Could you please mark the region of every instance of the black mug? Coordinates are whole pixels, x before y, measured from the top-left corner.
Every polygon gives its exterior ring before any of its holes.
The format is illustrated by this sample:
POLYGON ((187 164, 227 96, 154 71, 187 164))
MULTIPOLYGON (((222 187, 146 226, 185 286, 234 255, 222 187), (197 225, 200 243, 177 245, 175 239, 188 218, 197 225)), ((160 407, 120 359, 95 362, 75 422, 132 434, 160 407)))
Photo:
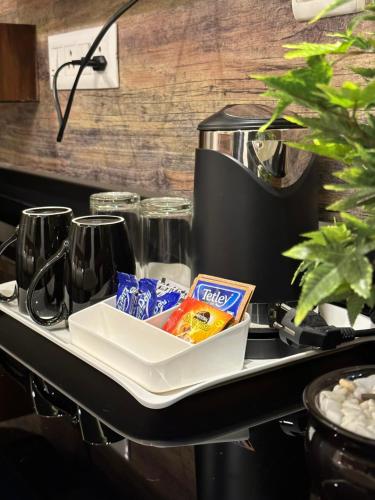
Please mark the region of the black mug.
MULTIPOLYGON (((23 210, 20 221, 15 233, 0 246, 0 256, 10 244, 16 243, 16 285, 12 296, 0 295, 0 301, 9 302, 17 298, 20 312, 27 314, 26 301, 27 290, 35 274, 59 248, 68 236, 73 213, 71 209, 66 207, 37 207, 23 210)), ((51 272, 46 273, 36 289, 38 297, 38 314, 49 314, 56 310, 56 306, 60 304, 63 296, 62 278, 63 274, 63 262, 51 272)))
POLYGON ((27 295, 27 305, 30 316, 37 323, 44 326, 51 326, 65 320, 72 314, 84 308, 106 299, 115 294, 117 289, 117 271, 133 274, 135 273, 135 262, 133 250, 124 218, 117 216, 91 215, 73 219, 70 229, 69 236, 58 251, 36 274, 29 287, 27 295), (35 292, 41 279, 56 265, 62 262, 64 259, 64 297, 61 302, 59 312, 51 317, 43 317, 39 314, 35 298, 35 292))

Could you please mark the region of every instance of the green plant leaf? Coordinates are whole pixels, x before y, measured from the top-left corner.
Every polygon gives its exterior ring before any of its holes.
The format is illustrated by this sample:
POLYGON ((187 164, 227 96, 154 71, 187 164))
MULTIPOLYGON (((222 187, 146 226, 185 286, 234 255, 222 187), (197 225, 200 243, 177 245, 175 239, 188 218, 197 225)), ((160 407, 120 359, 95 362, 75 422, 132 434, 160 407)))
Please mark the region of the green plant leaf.
POLYGON ((357 47, 358 48, 364 52, 373 52, 375 47, 375 45, 374 40, 363 37, 361 36, 357 35, 351 37, 352 45, 353 47, 357 47))
POLYGON ((373 269, 368 259, 364 256, 358 254, 342 261, 340 268, 340 272, 355 293, 364 299, 367 299, 370 295, 371 290, 373 269))
POLYGON ((362 14, 357 15, 348 23, 347 30, 346 30, 348 35, 351 35, 357 26, 361 23, 365 21, 373 21, 375 18, 373 14, 369 14, 368 10, 366 13, 366 11, 362 14))
POLYGON ((363 308, 365 301, 364 299, 356 294, 350 294, 347 298, 347 308, 349 320, 351 325, 354 325, 355 321, 357 317, 361 312, 363 308))
POLYGON ((367 112, 366 115, 369 124, 375 131, 375 116, 369 112, 367 112))
POLYGON ((287 142, 287 145, 294 148, 312 152, 312 153, 329 158, 340 161, 344 162, 348 156, 352 153, 353 149, 352 147, 348 145, 335 143, 331 142, 323 142, 317 138, 312 142, 302 142, 298 143, 294 142, 287 142))
POLYGON ((304 125, 303 117, 301 117, 297 115, 284 115, 284 119, 285 119, 290 122, 303 127, 304 125))
MULTIPOLYGON (((349 190, 347 189, 349 189, 347 185, 339 184, 327 184, 323 186, 325 190, 327 190, 337 192, 344 192, 349 190)), ((327 209, 331 210, 328 206, 327 209)))
POLYGON ((337 38, 347 40, 351 39, 351 36, 346 33, 337 32, 334 32, 330 33, 326 33, 326 36, 332 38, 337 38))
POLYGON ((327 263, 322 263, 306 275, 303 285, 302 290, 298 304, 295 321, 298 326, 305 318, 310 310, 311 310, 318 304, 324 301, 325 298, 332 294, 340 285, 342 281, 338 268, 334 265, 327 263))
MULTIPOLYGON (((370 241, 368 241, 362 245, 361 253, 364 255, 368 255, 375 251, 375 244, 374 233, 375 232, 371 231, 371 234, 367 235, 370 236, 370 241)), ((374 265, 374 262, 372 262, 372 265, 374 265)))
MULTIPOLYGON (((319 117, 310 117, 306 116, 301 119, 306 127, 310 128, 313 132, 301 143, 306 143, 317 139, 323 144, 333 143, 347 145, 347 151, 355 151, 351 142, 357 140, 358 134, 365 135, 358 127, 355 120, 351 117, 347 109, 337 107, 331 103, 328 96, 325 96, 322 91, 318 99, 308 104, 312 108, 317 108, 319 112, 319 117)), ((368 138, 365 136, 364 140, 368 138)))
POLYGON ((375 68, 365 68, 357 66, 355 66, 349 69, 355 73, 357 75, 363 76, 363 78, 375 78, 375 68))
POLYGON ((288 51, 284 56, 285 59, 308 58, 314 56, 326 55, 335 54, 343 54, 348 52, 354 41, 344 41, 346 42, 341 42, 321 44, 311 43, 305 42, 297 44, 287 44, 282 47, 289 49, 294 49, 288 51))
POLYGON ((297 260, 308 260, 320 258, 318 257, 322 255, 322 248, 318 245, 311 241, 306 241, 308 242, 303 242, 296 245, 291 248, 283 253, 283 256, 297 260))
POLYGON ((259 129, 259 133, 261 133, 265 131, 277 118, 281 116, 284 110, 292 103, 293 99, 291 98, 284 97, 280 97, 280 98, 271 117, 268 122, 259 129))
POLYGON ((342 211, 357 208, 365 207, 370 204, 371 206, 375 201, 375 188, 362 188, 359 192, 337 201, 332 204, 328 206, 328 210, 337 211, 342 211))
POLYGON ((252 78, 263 81, 271 91, 276 91, 279 98, 293 100, 303 105, 308 104, 320 109, 319 105, 322 100, 323 93, 317 88, 317 84, 328 84, 332 78, 333 72, 332 68, 328 61, 322 56, 315 56, 308 59, 308 66, 303 68, 299 68, 288 72, 280 77, 274 76, 250 75, 252 78))
POLYGON ((371 292, 370 296, 367 300, 366 303, 370 308, 374 308, 375 304, 375 286, 373 286, 371 292))
POLYGON ((295 272, 291 281, 291 284, 294 284, 299 275, 306 271, 310 267, 311 263, 307 262, 304 261, 299 264, 295 272))
POLYGON ((360 100, 359 98, 358 103, 359 106, 367 108, 375 103, 375 82, 371 82, 365 87, 361 90, 360 100))
POLYGON ((352 294, 353 293, 350 287, 345 283, 344 283, 338 287, 333 294, 332 294, 328 296, 324 299, 326 303, 346 301, 348 296, 352 294))
POLYGON ((358 103, 361 97, 361 90, 358 85, 352 82, 344 82, 341 88, 336 88, 330 87, 326 85, 317 85, 329 98, 331 103, 338 106, 345 108, 352 108, 358 105, 358 103))
POLYGON ((283 251, 283 256, 297 260, 304 260, 308 258, 311 253, 311 249, 304 243, 301 243, 296 245, 284 252, 283 251))
POLYGON ((329 225, 321 227, 320 231, 325 238, 331 245, 334 244, 340 248, 342 244, 350 242, 352 238, 352 234, 348 227, 344 224, 336 224, 334 225, 329 225))
POLYGON ((312 241, 305 241, 295 246, 283 253, 284 256, 296 260, 301 260, 306 263, 318 263, 324 261, 335 264, 341 261, 343 256, 343 251, 338 244, 333 244, 327 241, 325 244, 317 244, 312 241))
POLYGON ((351 70, 353 72, 365 78, 366 78, 370 79, 375 78, 375 68, 357 67, 352 67, 351 70))
POLYGON ((370 228, 369 224, 364 221, 364 220, 359 218, 352 214, 343 212, 340 215, 342 219, 347 226, 351 227, 355 230, 360 234, 365 235, 369 235, 374 233, 374 232, 373 228, 370 228))
POLYGON ((356 167, 347 167, 340 171, 334 172, 335 177, 343 181, 349 185, 349 187, 365 187, 371 188, 371 186, 375 186, 375 169, 369 168, 365 169, 362 167, 356 167))
POLYGON ((351 0, 335 0, 327 6, 310 21, 309 20, 309 24, 315 23, 316 22, 336 8, 349 2, 351 0))
POLYGON ((308 239, 312 241, 317 244, 322 245, 326 245, 327 243, 327 241, 320 229, 315 231, 313 231, 307 232, 302 234, 303 237, 308 239))

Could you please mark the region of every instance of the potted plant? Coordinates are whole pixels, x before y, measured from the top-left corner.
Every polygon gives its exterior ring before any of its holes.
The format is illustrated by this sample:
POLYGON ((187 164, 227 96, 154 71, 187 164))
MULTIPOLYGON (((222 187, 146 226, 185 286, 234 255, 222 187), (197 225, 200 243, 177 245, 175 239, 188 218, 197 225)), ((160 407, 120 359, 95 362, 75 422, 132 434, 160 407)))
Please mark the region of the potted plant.
MULTIPOLYGON (((342 169, 334 174, 340 183, 324 186, 341 194, 341 199, 326 208, 340 212, 339 220, 316 231, 303 235, 303 241, 285 252, 285 256, 301 261, 294 278, 300 277, 301 290, 295 323, 300 324, 310 310, 320 303, 334 301, 346 301, 349 318, 352 324, 365 305, 373 308, 375 304, 375 289, 371 256, 375 249, 375 111, 375 67, 371 64, 375 54, 375 34, 371 32, 371 22, 375 22, 375 1, 367 5, 364 12, 352 18, 344 32, 330 34, 328 43, 319 44, 306 42, 286 45, 285 59, 303 58, 306 64, 279 76, 251 76, 264 82, 268 89, 265 94, 276 100, 277 104, 272 118, 261 132, 282 114, 288 120, 310 130, 303 142, 291 143, 293 147, 309 151, 336 160, 342 165, 342 169), (336 87, 332 82, 338 62, 348 64, 354 78, 336 87), (297 105, 302 110, 284 114, 291 105, 297 105), (360 209, 363 215, 359 217, 352 213, 352 209, 360 209)), ((318 17, 349 0, 336 0, 317 17, 318 17)))

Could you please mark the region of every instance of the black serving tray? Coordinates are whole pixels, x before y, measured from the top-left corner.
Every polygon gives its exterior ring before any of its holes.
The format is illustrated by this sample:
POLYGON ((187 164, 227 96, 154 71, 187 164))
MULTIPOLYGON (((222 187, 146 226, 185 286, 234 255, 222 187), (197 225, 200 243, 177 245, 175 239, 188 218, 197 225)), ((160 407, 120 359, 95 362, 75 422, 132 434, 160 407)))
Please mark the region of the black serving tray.
POLYGON ((272 368, 252 375, 247 378, 231 382, 188 397, 167 408, 155 410, 144 407, 117 383, 96 369, 6 314, 0 311, 0 348, 32 372, 38 375, 76 403, 120 434, 137 442, 162 446, 171 446, 192 444, 246 427, 252 427, 298 410, 302 408, 302 393, 305 386, 312 380, 323 373, 347 366, 375 363, 375 339, 368 339, 345 345, 336 350, 319 352, 315 356, 291 362, 281 367, 272 368))

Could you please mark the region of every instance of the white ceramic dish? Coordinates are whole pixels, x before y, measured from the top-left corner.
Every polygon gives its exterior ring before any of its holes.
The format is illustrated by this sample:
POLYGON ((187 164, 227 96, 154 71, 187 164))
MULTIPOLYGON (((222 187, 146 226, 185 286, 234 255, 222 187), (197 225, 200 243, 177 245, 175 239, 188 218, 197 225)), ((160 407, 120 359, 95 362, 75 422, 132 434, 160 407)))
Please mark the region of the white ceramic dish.
POLYGON ((85 351, 138 383, 151 392, 160 393, 199 383, 205 380, 241 370, 243 366, 250 318, 247 314, 242 322, 223 331, 198 344, 193 345, 160 329, 167 320, 174 309, 162 313, 146 321, 135 318, 116 309, 106 302, 102 302, 70 316, 69 322, 72 344, 85 351))
MULTIPOLYGON (((257 374, 264 372, 315 356, 320 353, 312 350, 300 352, 288 357, 276 359, 253 360, 249 359, 245 360, 243 368, 234 372, 207 380, 203 382, 180 389, 159 394, 148 391, 135 382, 103 362, 77 347, 70 342, 70 332, 64 328, 48 329, 34 323, 28 316, 20 314, 16 301, 11 303, 0 303, 0 310, 26 326, 27 327, 98 370, 114 381, 135 398, 139 403, 148 408, 155 410, 166 408, 191 395, 208 390, 219 385, 226 384, 239 380, 248 378, 257 374)), ((340 307, 328 305, 323 307, 323 314, 331 324, 338 324, 344 326, 348 326, 346 311, 340 307)), ((369 328, 374 326, 368 318, 361 315, 356 323, 354 328, 369 328)), ((7 294, 14 291, 15 281, 0 284, 0 292, 7 294)), ((114 303, 113 299, 108 299, 107 304, 114 303)), ((364 342, 362 340, 357 340, 352 343, 364 342)), ((53 384, 53 380, 46 380, 48 382, 53 384)), ((0 346, 1 344, 1 330, 0 332, 0 346)), ((9 352, 12 357, 15 353, 9 352)), ((43 377, 42 372, 37 374, 43 377)), ((25 360, 20 360, 26 365, 25 360)))

